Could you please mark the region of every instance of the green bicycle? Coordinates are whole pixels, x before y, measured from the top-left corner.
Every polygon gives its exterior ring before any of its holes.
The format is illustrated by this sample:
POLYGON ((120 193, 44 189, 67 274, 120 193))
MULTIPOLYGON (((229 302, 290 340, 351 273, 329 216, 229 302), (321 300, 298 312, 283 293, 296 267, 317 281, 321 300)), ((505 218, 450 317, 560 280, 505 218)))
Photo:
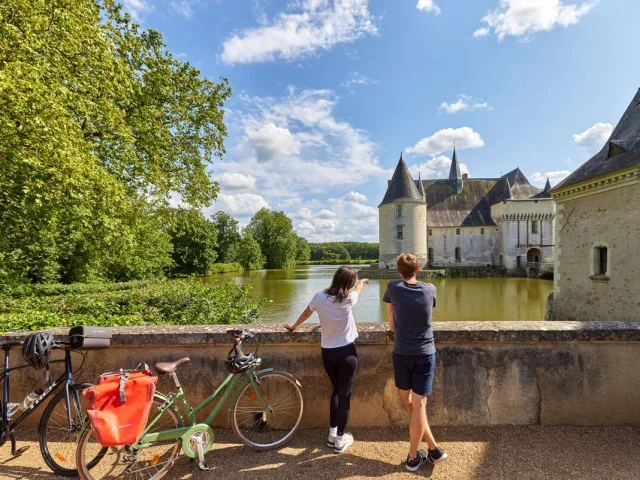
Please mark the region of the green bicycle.
POLYGON ((240 442, 255 450, 268 450, 281 447, 291 439, 301 424, 304 410, 304 399, 301 385, 295 377, 288 373, 275 371, 271 368, 259 370, 261 359, 256 356, 257 350, 248 354, 242 352, 243 341, 254 339, 256 334, 242 330, 234 330, 234 344, 225 363, 230 373, 216 390, 200 404, 193 408, 188 403, 176 373, 177 366, 190 361, 187 357, 174 362, 155 364, 158 373, 171 375, 177 390, 174 394, 166 395, 156 392, 147 425, 140 438, 135 444, 105 449, 93 436, 89 427, 79 437, 76 455, 77 469, 83 480, 116 479, 156 480, 164 477, 174 464, 181 450, 188 458, 197 459, 200 470, 209 470, 204 456, 214 445, 214 433, 211 423, 227 400, 230 400, 229 415, 233 431, 240 442), (220 397, 203 423, 196 423, 196 414, 220 397), (179 398, 182 403, 187 421, 176 403, 179 398))

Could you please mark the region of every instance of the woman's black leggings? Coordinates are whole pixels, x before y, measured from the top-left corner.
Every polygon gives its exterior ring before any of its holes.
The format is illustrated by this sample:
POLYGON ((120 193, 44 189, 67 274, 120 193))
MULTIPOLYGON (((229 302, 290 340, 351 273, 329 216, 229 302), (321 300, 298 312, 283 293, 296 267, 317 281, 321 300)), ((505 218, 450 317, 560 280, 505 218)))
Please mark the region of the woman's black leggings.
POLYGON ((337 427, 337 431, 338 435, 343 435, 349 418, 350 408, 350 400, 353 382, 357 366, 357 353, 355 345, 352 343, 345 346, 336 348, 322 348, 322 357, 325 370, 331 381, 333 386, 333 390, 330 402, 330 425, 332 428, 337 427))

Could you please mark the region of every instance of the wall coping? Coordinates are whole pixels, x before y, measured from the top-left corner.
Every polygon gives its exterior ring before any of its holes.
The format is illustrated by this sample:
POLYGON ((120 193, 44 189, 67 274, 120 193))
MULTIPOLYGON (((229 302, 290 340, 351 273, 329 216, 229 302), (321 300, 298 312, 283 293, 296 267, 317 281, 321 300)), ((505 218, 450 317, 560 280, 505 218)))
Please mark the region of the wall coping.
MULTIPOLYGON (((604 321, 565 322, 561 321, 454 321, 450 322, 434 322, 434 335, 436 343, 479 342, 507 343, 524 342, 640 342, 640 322, 604 321)), ((128 346, 151 345, 186 345, 190 344, 223 345, 231 345, 231 337, 227 331, 236 328, 245 328, 259 334, 260 344, 320 344, 320 324, 308 324, 291 333, 284 330, 281 324, 253 324, 251 325, 228 325, 148 326, 114 327, 112 345, 128 346)), ((393 334, 385 323, 357 323, 359 335, 356 344, 393 344, 393 334)), ((0 339, 22 339, 32 332, 19 331, 0 336, 0 339)), ((65 337, 69 330, 64 328, 55 328, 47 330, 58 336, 65 337)))

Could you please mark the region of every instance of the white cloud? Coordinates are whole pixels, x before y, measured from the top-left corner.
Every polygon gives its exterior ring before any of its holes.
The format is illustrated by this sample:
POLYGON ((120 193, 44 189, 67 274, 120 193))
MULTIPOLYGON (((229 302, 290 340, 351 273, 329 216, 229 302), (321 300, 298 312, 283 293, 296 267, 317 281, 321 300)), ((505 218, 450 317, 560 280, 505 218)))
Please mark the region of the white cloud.
POLYGON ((220 184, 224 192, 225 191, 238 191, 256 189, 256 178, 251 175, 246 175, 239 173, 225 172, 215 178, 220 184))
POLYGON ((292 4, 297 11, 293 13, 281 13, 271 21, 266 21, 260 27, 247 29, 235 34, 224 42, 221 60, 228 64, 272 61, 278 59, 293 60, 307 56, 321 50, 329 50, 337 44, 350 43, 367 34, 376 35, 377 31, 368 8, 368 0, 301 0, 292 4))
POLYGON ((153 9, 151 3, 146 0, 120 0, 120 3, 122 3, 124 10, 129 13, 134 20, 139 21, 143 14, 150 13, 153 9))
POLYGON ((573 135, 573 139, 577 144, 586 147, 592 154, 599 150, 610 137, 612 132, 613 126, 609 123, 603 123, 599 122, 581 133, 573 135))
POLYGON ((418 0, 416 7, 419 10, 429 12, 433 12, 437 15, 441 14, 441 10, 439 7, 434 1, 435 0, 418 0))
POLYGON ((258 162, 266 162, 271 160, 276 156, 286 156, 298 155, 300 152, 300 147, 298 142, 287 128, 277 127, 273 122, 262 125, 257 129, 247 128, 245 133, 247 138, 253 145, 256 151, 258 162))
POLYGON ((222 210, 233 216, 244 217, 249 217, 262 208, 269 208, 267 201, 260 195, 247 193, 233 194, 228 194, 220 193, 217 198, 213 207, 207 208, 213 212, 222 210))
POLYGON ((334 218, 336 217, 336 213, 327 209, 323 209, 317 214, 317 218, 326 219, 330 218, 334 218))
POLYGON ((350 191, 349 193, 342 197, 343 200, 348 202, 359 203, 363 203, 367 201, 367 197, 363 194, 354 191, 350 191))
MULTIPOLYGON (((416 164, 409 167, 412 176, 417 178, 420 173, 421 179, 439 179, 448 178, 451 165, 451 160, 449 157, 441 155, 433 158, 421 164, 416 164)), ((469 173, 467 165, 463 163, 459 163, 460 169, 462 174, 469 173)))
POLYGON ((178 13, 186 18, 190 18, 193 14, 192 4, 191 0, 172 0, 171 5, 172 9, 178 13))
POLYGON ((479 134, 469 127, 462 127, 457 129, 449 128, 440 130, 429 137, 424 138, 419 141, 412 147, 406 149, 407 153, 423 156, 430 155, 437 155, 441 153, 453 149, 454 141, 458 149, 478 148, 484 146, 484 142, 479 134))
POLYGON ((476 101, 475 103, 472 98, 472 97, 464 94, 460 94, 458 100, 454 103, 450 103, 444 102, 440 105, 439 109, 445 111, 450 114, 465 110, 491 109, 487 102, 476 101))
POLYGON ((500 42, 507 36, 521 37, 526 42, 535 32, 548 31, 558 26, 565 28, 578 23, 581 17, 589 13, 595 5, 595 1, 584 2, 580 4, 573 4, 565 5, 559 0, 500 0, 498 5, 494 10, 487 13, 482 19, 487 25, 474 31, 474 37, 486 36, 492 29, 500 42))
POLYGON ((340 85, 346 88, 349 88, 354 85, 372 85, 377 83, 376 81, 369 78, 365 76, 361 75, 356 72, 350 73, 350 78, 340 85))
POLYGON ((536 184, 541 187, 545 185, 548 177, 552 186, 557 184, 569 175, 572 171, 564 170, 559 171, 552 171, 543 173, 539 172, 535 172, 529 176, 529 180, 534 184, 536 184))

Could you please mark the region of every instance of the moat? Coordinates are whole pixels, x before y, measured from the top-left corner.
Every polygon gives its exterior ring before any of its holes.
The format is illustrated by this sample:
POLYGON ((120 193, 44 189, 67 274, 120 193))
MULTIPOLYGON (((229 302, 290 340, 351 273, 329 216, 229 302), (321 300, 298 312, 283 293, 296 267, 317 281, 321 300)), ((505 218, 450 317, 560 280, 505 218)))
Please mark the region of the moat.
MULTIPOLYGON (((435 321, 480 320, 543 320, 547 296, 553 288, 553 281, 527 278, 449 278, 429 280, 438 288, 438 303, 433 315, 435 321)), ((264 305, 260 323, 286 323, 295 321, 316 292, 328 287, 332 276, 338 266, 300 266, 279 270, 265 270, 215 275, 209 279, 230 279, 240 283, 249 283, 253 285, 255 297, 267 297, 272 301, 264 305)), ((356 322, 375 322, 386 321, 387 317, 382 298, 389 279, 374 279, 364 290, 360 300, 353 310, 356 322)), ((315 314, 309 321, 317 321, 315 314)), ((353 266, 357 269, 363 266, 353 266)))

